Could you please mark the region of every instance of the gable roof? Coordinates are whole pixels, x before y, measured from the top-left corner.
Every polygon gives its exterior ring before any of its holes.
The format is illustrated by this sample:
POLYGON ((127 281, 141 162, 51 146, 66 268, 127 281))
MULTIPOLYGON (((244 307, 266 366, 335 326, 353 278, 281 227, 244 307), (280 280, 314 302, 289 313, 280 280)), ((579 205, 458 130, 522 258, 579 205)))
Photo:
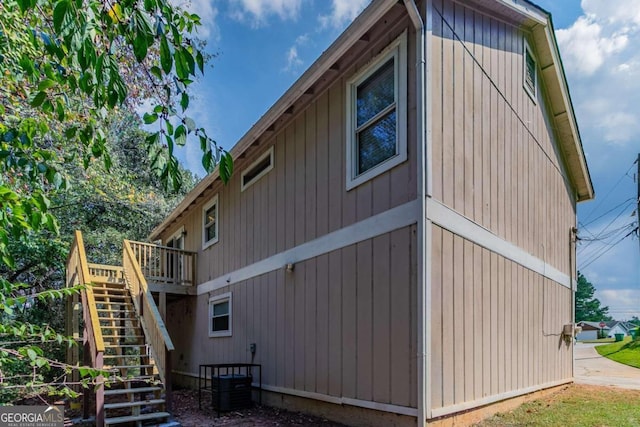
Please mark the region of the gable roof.
MULTIPOLYGON (((550 103, 550 109, 558 136, 560 149, 565 159, 568 174, 576 193, 577 202, 594 198, 594 191, 583 150, 580 136, 554 32, 550 13, 526 0, 465 0, 471 5, 490 14, 503 15, 509 19, 520 22, 531 31, 535 43, 538 62, 546 85, 550 103)), ((235 160, 242 155, 290 109, 297 100, 311 89, 315 82, 323 76, 344 54, 351 46, 364 36, 371 26, 379 20, 394 6, 401 2, 395 0, 374 0, 329 47, 249 130, 235 145, 229 152, 235 160)), ((150 240, 156 240, 165 229, 202 196, 205 191, 219 179, 218 168, 201 180, 185 197, 166 219, 153 230, 149 236, 150 240)), ((404 0, 406 5, 415 0, 404 0)))

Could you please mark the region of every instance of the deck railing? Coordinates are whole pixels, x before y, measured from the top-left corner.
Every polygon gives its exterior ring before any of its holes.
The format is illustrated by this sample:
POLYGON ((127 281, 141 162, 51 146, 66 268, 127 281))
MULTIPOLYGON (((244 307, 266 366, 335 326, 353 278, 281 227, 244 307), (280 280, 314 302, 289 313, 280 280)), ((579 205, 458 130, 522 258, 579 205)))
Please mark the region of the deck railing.
MULTIPOLYGON (((102 370, 105 347, 98 317, 97 309, 91 284, 94 280, 89 268, 81 232, 76 230, 74 239, 67 262, 67 286, 88 285, 81 292, 83 320, 84 324, 83 343, 84 347, 83 352, 84 364, 102 370)), ((104 388, 101 384, 103 378, 98 376, 94 390, 96 398, 96 425, 102 425, 104 418, 104 388)), ((88 418, 89 402, 89 393, 83 392, 85 402, 83 408, 85 412, 84 416, 88 418)), ((70 363, 78 363, 78 353, 72 353, 70 363)), ((78 299, 73 298, 68 302, 72 307, 78 299)))
POLYGON ((113 282, 118 283, 124 280, 123 268, 118 266, 106 265, 102 264, 88 263, 89 272, 96 282, 113 282))
POLYGON ((196 253, 174 248, 139 242, 127 241, 131 247, 134 258, 139 266, 141 271, 148 283, 159 284, 187 286, 194 286, 195 282, 196 268, 196 253))
POLYGON ((170 352, 174 350, 173 344, 147 285, 147 281, 138 262, 131 241, 125 240, 123 244, 123 267, 127 285, 132 295, 135 308, 139 315, 144 332, 161 379, 165 386, 168 406, 170 407, 171 385, 171 364, 170 352))

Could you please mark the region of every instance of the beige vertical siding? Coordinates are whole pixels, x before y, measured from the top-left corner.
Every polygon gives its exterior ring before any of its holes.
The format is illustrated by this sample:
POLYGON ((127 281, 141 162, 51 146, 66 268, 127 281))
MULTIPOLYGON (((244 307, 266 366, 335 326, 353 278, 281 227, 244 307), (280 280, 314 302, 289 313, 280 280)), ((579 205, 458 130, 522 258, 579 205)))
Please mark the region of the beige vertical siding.
POLYGON ((268 385, 340 397, 347 397, 416 408, 416 315, 415 311, 416 251, 416 227, 412 225, 295 265, 295 272, 289 273, 279 270, 215 291, 210 295, 231 292, 233 300, 233 337, 208 338, 208 295, 177 300, 168 305, 168 328, 175 345, 174 366, 177 371, 197 373, 199 363, 250 362, 249 343, 257 343, 255 362, 263 364, 263 382, 268 385))
POLYGON ((318 85, 321 89, 314 95, 304 95, 300 110, 294 108, 292 114, 285 114, 277 124, 276 131, 266 134, 258 145, 249 149, 246 157, 235 159, 235 173, 227 186, 218 181, 182 216, 161 235, 165 240, 183 225, 186 231, 185 249, 198 251, 198 282, 202 283, 347 226, 412 200, 416 199, 415 101, 415 38, 409 33, 407 46, 408 108, 407 137, 408 141, 408 161, 351 190, 346 192, 345 175, 345 94, 346 82, 405 30, 412 31, 403 6, 399 5, 391 9, 384 19, 369 32, 367 41, 360 41, 318 85), (219 242, 202 251, 202 206, 215 195, 219 194, 220 213, 219 230, 219 242), (242 171, 270 147, 274 147, 274 169, 243 192, 239 191, 242 171))
POLYGON ((527 34, 517 27, 452 1, 434 0, 433 60, 433 116, 433 197, 491 231, 568 274, 570 270, 569 231, 575 224, 575 200, 566 176, 564 162, 557 148, 553 125, 549 120, 543 82, 539 79, 537 102, 532 101, 523 88, 523 38, 527 34))
POLYGON ((436 409, 472 401, 541 384, 572 378, 572 357, 571 346, 564 343, 560 336, 563 325, 571 322, 571 290, 437 226, 433 226, 432 291, 432 353, 431 366, 432 408, 436 409))
MULTIPOLYGON (((575 222, 575 201, 565 173, 564 161, 558 152, 553 126, 549 121, 543 82, 539 80, 538 98, 534 103, 522 87, 524 32, 518 27, 452 1, 434 0, 432 59, 433 197, 478 224, 569 275, 571 271, 569 233, 575 222)), ((561 341, 562 326, 572 321, 572 294, 571 290, 434 224, 430 273, 432 305, 431 322, 431 408, 438 409, 572 377, 572 348, 561 341)))

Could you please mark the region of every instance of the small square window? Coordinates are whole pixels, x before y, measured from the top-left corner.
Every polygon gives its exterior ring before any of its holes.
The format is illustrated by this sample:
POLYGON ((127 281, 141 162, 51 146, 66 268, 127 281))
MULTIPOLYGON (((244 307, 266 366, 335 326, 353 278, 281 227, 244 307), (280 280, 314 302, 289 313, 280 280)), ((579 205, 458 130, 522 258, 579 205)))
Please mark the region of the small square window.
POLYGON ((203 207, 203 249, 217 242, 219 238, 218 232, 219 214, 218 194, 212 200, 203 207))
POLYGON ((209 336, 211 337, 232 336, 232 316, 232 297, 231 293, 225 293, 225 294, 214 296, 209 299, 209 336))
POLYGON ((537 67, 536 60, 530 47, 525 38, 524 43, 524 56, 523 81, 523 85, 526 91, 533 101, 536 102, 537 96, 537 67))
POLYGON ((406 32, 382 52, 372 63, 347 83, 347 191, 403 162, 407 159, 406 134, 406 32))

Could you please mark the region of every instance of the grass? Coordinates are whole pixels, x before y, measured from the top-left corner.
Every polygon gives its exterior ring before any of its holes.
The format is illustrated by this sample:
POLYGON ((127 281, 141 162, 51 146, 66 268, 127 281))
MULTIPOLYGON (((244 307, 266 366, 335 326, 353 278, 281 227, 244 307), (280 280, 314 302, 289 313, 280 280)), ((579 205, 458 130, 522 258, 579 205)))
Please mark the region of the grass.
POLYGON ((504 426, 551 426, 574 427, 625 427, 640 426, 640 391, 581 385, 571 385, 541 399, 525 403, 515 410, 507 413, 498 414, 476 425, 477 427, 504 426))
POLYGON ((640 340, 631 341, 631 337, 627 337, 622 341, 611 344, 603 345, 595 347, 596 351, 601 355, 617 362, 637 368, 640 368, 640 340))

